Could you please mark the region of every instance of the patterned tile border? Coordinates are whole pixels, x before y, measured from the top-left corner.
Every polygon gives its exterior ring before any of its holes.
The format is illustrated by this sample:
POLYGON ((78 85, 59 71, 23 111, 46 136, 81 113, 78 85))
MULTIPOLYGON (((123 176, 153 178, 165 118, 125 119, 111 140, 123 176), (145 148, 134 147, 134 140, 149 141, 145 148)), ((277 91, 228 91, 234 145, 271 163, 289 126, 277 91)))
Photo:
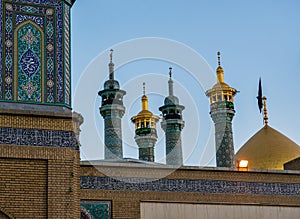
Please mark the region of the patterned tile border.
POLYGON ((300 184, 282 183, 258 182, 244 182, 232 181, 210 180, 197 180, 175 179, 165 179, 167 178, 160 179, 138 178, 122 178, 116 179, 108 177, 81 176, 81 189, 86 190, 104 190, 127 191, 136 191, 159 192, 188 192, 210 194, 253 194, 257 195, 300 196, 300 184))
POLYGON ((8 145, 29 146, 45 146, 57 148, 69 148, 79 150, 79 143, 74 132, 70 131, 50 130, 38 130, 32 129, 10 128, 0 128, 0 144, 8 145))

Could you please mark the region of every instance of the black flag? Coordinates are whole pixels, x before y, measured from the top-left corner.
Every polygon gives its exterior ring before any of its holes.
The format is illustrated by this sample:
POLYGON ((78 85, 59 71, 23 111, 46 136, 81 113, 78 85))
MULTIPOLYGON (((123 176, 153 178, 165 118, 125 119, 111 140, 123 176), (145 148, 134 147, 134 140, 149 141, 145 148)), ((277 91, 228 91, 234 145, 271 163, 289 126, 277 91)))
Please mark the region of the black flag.
POLYGON ((263 105, 262 94, 261 77, 260 79, 259 77, 259 81, 258 94, 257 98, 258 102, 258 105, 260 113, 261 113, 263 105))

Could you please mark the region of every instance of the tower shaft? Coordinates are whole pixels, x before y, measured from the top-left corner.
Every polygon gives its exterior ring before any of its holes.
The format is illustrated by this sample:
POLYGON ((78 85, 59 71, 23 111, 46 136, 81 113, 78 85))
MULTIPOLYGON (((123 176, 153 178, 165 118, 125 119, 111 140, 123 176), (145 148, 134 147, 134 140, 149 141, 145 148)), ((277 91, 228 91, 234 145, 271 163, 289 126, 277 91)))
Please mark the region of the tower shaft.
POLYGON ((182 165, 183 163, 182 151, 181 132, 184 125, 184 122, 180 120, 176 120, 172 119, 173 120, 166 120, 162 123, 162 127, 165 132, 166 142, 166 164, 171 165, 182 165))
POLYGON ((105 106, 107 107, 102 107, 101 106, 100 111, 103 116, 104 120, 104 132, 105 140, 104 138, 105 148, 105 159, 120 159, 123 157, 122 142, 122 131, 121 120, 123 115, 125 111, 124 107, 120 107, 105 106))
POLYGON ((139 148, 139 159, 141 160, 153 162, 155 161, 154 152, 155 142, 156 144, 157 138, 157 134, 155 129, 151 129, 150 132, 144 135, 138 134, 136 134, 135 139, 136 142, 139 148))
POLYGON ((232 109, 233 110, 225 109, 220 109, 216 110, 212 110, 211 112, 211 116, 214 122, 215 126, 215 136, 216 158, 216 163, 218 167, 233 167, 234 165, 234 145, 233 141, 232 122, 233 117, 235 113, 236 112, 232 109))

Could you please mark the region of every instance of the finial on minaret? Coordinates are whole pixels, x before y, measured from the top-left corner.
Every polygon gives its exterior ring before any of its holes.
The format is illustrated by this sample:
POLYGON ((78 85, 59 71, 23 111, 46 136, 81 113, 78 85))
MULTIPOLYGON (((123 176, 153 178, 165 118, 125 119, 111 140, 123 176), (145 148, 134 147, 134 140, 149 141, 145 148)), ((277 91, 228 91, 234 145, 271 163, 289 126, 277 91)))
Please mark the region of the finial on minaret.
POLYGON ((218 60, 218 66, 221 66, 220 55, 221 55, 220 51, 217 52, 218 60))
POLYGON ((110 52, 110 56, 109 71, 109 78, 110 80, 114 80, 114 65, 112 61, 113 55, 113 49, 111 49, 110 52))
POLYGON ((112 64, 113 53, 113 49, 111 49, 110 52, 110 61, 112 64))
POLYGON ((143 82, 143 95, 141 99, 142 101, 142 111, 147 110, 148 110, 148 99, 146 95, 146 86, 145 88, 146 84, 147 83, 143 82))
POLYGON ((216 71, 217 73, 218 82, 220 83, 224 83, 224 71, 222 67, 221 66, 220 56, 221 54, 218 50, 217 54, 218 58, 218 66, 216 71))
POLYGON ((143 94, 145 97, 146 93, 146 88, 145 87, 146 83, 144 81, 143 83, 143 94))
POLYGON ((173 87, 172 72, 172 67, 170 67, 169 70, 169 76, 170 76, 168 84, 169 84, 169 96, 173 96, 174 94, 173 87))
POLYGON ((267 125, 268 125, 268 118, 267 107, 266 102, 267 98, 265 96, 261 99, 263 99, 264 115, 264 124, 267 125))

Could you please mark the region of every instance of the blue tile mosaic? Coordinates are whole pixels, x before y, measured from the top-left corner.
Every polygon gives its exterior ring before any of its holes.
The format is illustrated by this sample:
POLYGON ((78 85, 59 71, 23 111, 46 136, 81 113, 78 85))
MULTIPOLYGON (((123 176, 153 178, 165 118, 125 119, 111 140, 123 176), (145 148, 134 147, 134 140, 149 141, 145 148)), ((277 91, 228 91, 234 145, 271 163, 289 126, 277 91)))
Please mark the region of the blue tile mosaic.
POLYGON ((165 179, 167 178, 160 179, 138 178, 121 178, 117 179, 108 177, 84 176, 81 176, 81 189, 98 190, 132 191, 166 192, 182 192, 187 193, 189 192, 207 194, 245 194, 281 196, 300 196, 300 184, 277 183, 263 182, 245 182, 233 181, 211 180, 197 180, 175 179, 165 179))
POLYGON ((30 146, 43 146, 61 148, 71 148, 79 151, 79 142, 74 132, 69 131, 47 130, 24 129, 10 128, 0 128, 0 144, 7 145, 30 146))

